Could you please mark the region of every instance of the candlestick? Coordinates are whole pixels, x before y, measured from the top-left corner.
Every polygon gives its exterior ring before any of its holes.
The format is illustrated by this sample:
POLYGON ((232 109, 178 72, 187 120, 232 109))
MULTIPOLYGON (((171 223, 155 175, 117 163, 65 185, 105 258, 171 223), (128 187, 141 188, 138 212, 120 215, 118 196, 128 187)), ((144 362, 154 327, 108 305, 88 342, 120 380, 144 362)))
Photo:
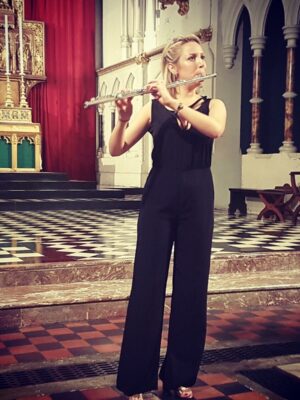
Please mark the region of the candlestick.
POLYGON ((6 15, 4 16, 5 20, 5 40, 6 58, 6 73, 8 76, 10 72, 9 61, 9 44, 8 27, 8 16, 6 15))
POLYGON ((24 69, 23 52, 23 38, 22 21, 22 17, 20 12, 18 15, 19 34, 19 42, 20 60, 20 75, 23 75, 24 73, 24 69))

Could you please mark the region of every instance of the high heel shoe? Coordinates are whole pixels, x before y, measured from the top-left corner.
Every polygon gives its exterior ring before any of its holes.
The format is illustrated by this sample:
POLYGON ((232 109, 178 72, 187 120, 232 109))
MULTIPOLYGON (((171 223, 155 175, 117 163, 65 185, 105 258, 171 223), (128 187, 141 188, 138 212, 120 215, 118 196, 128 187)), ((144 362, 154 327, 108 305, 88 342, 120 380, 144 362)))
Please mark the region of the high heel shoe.
POLYGON ((194 399, 193 393, 191 388, 182 386, 181 386, 176 389, 169 389, 163 388, 163 398, 164 400, 179 399, 194 399))

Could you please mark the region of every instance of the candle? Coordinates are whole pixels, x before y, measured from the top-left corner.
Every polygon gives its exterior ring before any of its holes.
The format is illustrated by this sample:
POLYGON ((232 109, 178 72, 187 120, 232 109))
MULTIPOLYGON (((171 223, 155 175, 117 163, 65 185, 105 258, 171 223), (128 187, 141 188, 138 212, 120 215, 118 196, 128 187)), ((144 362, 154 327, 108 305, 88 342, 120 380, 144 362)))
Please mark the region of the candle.
POLYGON ((19 42, 20 62, 20 75, 22 75, 24 74, 24 70, 23 53, 23 40, 22 23, 22 17, 20 12, 18 16, 19 28, 19 42))
POLYGON ((10 72, 9 61, 9 45, 8 28, 8 17, 9 16, 5 15, 5 40, 6 58, 6 73, 8 76, 10 72))

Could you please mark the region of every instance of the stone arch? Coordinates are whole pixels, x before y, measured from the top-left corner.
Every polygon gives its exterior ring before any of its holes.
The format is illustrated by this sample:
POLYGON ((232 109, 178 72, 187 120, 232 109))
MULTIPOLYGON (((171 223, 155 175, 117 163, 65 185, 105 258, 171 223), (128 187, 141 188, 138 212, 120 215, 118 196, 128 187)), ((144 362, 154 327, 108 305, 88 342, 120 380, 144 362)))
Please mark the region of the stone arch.
POLYGON ((251 37, 264 37, 266 21, 268 13, 272 0, 244 0, 244 3, 248 10, 250 18, 251 26, 251 37))
POLYGON ((300 23, 300 0, 295 0, 291 1, 289 0, 282 0, 283 8, 284 8, 285 20, 285 26, 292 26, 296 25, 300 23))
POLYGON ((243 0, 229 0, 223 3, 225 8, 222 11, 222 21, 223 43, 223 55, 224 59, 225 67, 229 69, 233 67, 236 54, 238 49, 236 45, 236 37, 238 24, 244 7, 243 0))
POLYGON ((105 82, 104 81, 100 87, 99 96, 100 97, 105 96, 107 92, 107 86, 105 82))
POLYGON ((126 82, 125 88, 128 89, 132 90, 133 88, 134 79, 135 79, 133 74, 131 73, 130 73, 126 82))
POLYGON ((111 94, 114 95, 116 95, 119 90, 120 84, 120 80, 117 78, 116 78, 113 84, 112 90, 111 94))

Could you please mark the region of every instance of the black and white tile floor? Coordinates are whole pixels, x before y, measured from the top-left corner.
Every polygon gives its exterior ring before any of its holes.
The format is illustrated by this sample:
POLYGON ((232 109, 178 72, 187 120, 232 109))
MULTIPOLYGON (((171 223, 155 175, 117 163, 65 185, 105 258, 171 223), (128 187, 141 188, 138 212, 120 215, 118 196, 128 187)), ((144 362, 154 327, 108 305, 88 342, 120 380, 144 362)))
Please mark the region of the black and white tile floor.
MULTIPOLYGON (((15 263, 26 263, 96 259, 133 259, 136 241, 136 227, 138 214, 137 210, 66 210, 64 211, 42 211, 4 212, 0 213, 0 266, 15 263)), ((288 251, 300 250, 300 224, 295 226, 289 221, 281 223, 265 220, 259 222, 254 214, 246 217, 228 217, 226 212, 216 210, 212 253, 213 257, 233 253, 242 253, 288 251)))

